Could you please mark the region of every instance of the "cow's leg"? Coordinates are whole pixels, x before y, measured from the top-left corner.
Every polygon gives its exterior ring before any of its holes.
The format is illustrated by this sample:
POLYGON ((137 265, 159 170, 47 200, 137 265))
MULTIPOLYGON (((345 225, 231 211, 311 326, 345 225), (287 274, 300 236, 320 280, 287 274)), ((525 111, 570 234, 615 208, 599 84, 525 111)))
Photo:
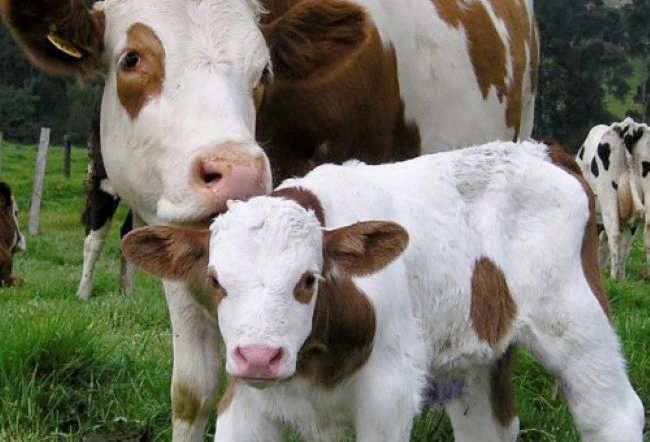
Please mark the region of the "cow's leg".
POLYGON ((646 258, 646 270, 645 275, 646 279, 650 280, 650 211, 648 211, 650 207, 648 207, 645 218, 644 239, 644 247, 646 258))
POLYGON ((514 405, 512 388, 510 380, 514 355, 514 349, 506 352, 499 361, 492 365, 478 367, 468 372, 465 378, 461 397, 450 402, 445 408, 450 418, 454 432, 454 441, 459 442, 483 441, 488 442, 508 442, 515 441, 519 432, 519 422, 514 405))
POLYGON ((173 421, 173 442, 202 442, 205 425, 214 407, 221 366, 221 361, 219 356, 220 338, 217 325, 209 320, 207 316, 196 303, 185 283, 168 281, 163 282, 172 325, 173 359, 172 383, 171 390, 173 421))
MULTIPOLYGON (((119 292, 124 295, 128 295, 133 291, 135 276, 135 266, 125 260, 121 255, 120 283, 119 286, 119 292)), ((120 239, 122 239, 134 228, 144 225, 144 223, 138 219, 140 218, 135 219, 132 209, 131 211, 130 209, 120 229, 120 239)))
MULTIPOLYGON (((419 411, 422 402, 421 397, 423 375, 419 368, 411 364, 401 364, 400 370, 394 366, 377 367, 373 373, 365 372, 364 377, 358 384, 355 422, 357 430, 356 442, 409 442, 413 420, 419 411), (381 386, 376 384, 377 380, 381 380, 381 386)), ((340 435, 339 437, 333 440, 342 440, 340 435)))
POLYGON ((603 225, 599 223, 598 228, 598 254, 599 264, 601 269, 606 269, 610 264, 610 258, 609 251, 608 238, 603 225))
POLYGON ((108 218, 103 225, 96 230, 91 230, 87 235, 84 241, 82 273, 76 296, 83 300, 88 299, 91 293, 95 268, 101 252, 103 248, 108 231, 109 231, 112 218, 108 218))
POLYGON ((259 441, 270 442, 281 442, 283 438, 280 425, 261 414, 259 405, 245 388, 235 387, 231 384, 220 401, 214 441, 219 442, 255 442, 259 441))
POLYGON ((644 411, 640 400, 632 388, 625 372, 625 364, 620 351, 618 339, 608 319, 584 278, 572 278, 556 299, 567 300, 556 308, 548 309, 548 314, 541 313, 533 317, 529 329, 531 335, 525 335, 524 339, 548 370, 557 376, 583 441, 592 442, 616 441, 621 442, 641 442, 644 423, 644 411))
POLYGON ((620 263, 621 259, 620 252, 620 240, 621 235, 618 216, 618 210, 616 205, 613 205, 615 212, 609 210, 603 213, 603 222, 607 238, 609 250, 611 268, 610 269, 611 278, 618 280, 622 279, 624 277, 620 273, 621 264, 620 263))
POLYGON ((104 245, 107 234, 109 230, 112 219, 119 204, 119 199, 95 186, 87 192, 87 205, 82 217, 82 221, 85 226, 86 236, 84 243, 82 273, 76 296, 81 299, 87 299, 91 293, 94 273, 96 264, 104 245))
POLYGON ((633 239, 633 232, 637 229, 632 230, 626 225, 622 230, 619 241, 619 269, 617 270, 617 274, 620 275, 620 279, 626 279, 626 263, 628 258, 632 243, 633 239))

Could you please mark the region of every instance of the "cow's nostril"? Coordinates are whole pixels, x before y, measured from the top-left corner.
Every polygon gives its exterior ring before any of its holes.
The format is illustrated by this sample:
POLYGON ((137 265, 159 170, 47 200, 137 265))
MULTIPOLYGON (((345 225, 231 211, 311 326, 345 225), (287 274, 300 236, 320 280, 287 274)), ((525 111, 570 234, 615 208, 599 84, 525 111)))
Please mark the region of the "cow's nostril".
POLYGON ((269 362, 270 365, 274 365, 280 362, 283 356, 283 352, 282 348, 278 348, 276 353, 271 359, 269 362))
POLYGON ((203 182, 207 184, 211 184, 219 182, 222 178, 223 177, 221 173, 209 171, 203 169, 201 172, 200 176, 202 181, 203 182))

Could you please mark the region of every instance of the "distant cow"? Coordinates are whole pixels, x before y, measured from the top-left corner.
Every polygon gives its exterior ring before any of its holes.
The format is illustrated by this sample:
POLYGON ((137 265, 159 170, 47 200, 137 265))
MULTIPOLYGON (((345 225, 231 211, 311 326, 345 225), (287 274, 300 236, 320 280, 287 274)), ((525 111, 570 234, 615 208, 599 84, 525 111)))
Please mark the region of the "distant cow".
MULTIPOLYGON (((86 237, 84 243, 82 272, 76 296, 82 299, 88 299, 91 294, 95 267, 102 250, 114 215, 120 203, 120 199, 111 186, 104 166, 101 151, 99 115, 99 105, 96 107, 88 143, 89 153, 89 160, 86 184, 86 201, 84 210, 81 216, 81 221, 85 228, 86 237)), ((122 258, 120 275, 119 292, 128 293, 132 290, 134 281, 134 271, 122 258)), ((120 229, 121 238, 133 228, 133 212, 129 211, 120 229)))
MULTIPOLYGON (((226 201, 264 194, 286 177, 299 176, 319 164, 356 158, 371 163, 387 162, 496 139, 512 140, 531 136, 539 59, 537 28, 532 0, 105 0, 88 9, 84 0, 1 0, 0 13, 14 37, 35 64, 48 72, 80 77, 99 74, 105 78, 101 115, 101 139, 103 159, 113 189, 147 224, 204 225, 226 207, 226 201)), ((210 343, 219 335, 186 291, 193 287, 164 282, 173 331, 174 368, 172 373, 173 441, 200 441, 216 395, 221 355, 210 343), (197 399, 188 408, 187 397, 197 399), (197 410, 189 420, 187 410, 197 410)))
POLYGON ((641 178, 640 174, 636 173, 630 149, 639 137, 633 140, 637 125, 630 117, 621 122, 608 125, 598 125, 592 128, 577 154, 576 159, 587 181, 597 197, 598 209, 604 232, 601 236, 600 254, 602 266, 609 256, 612 278, 621 279, 625 278, 625 262, 630 250, 633 233, 643 217, 643 204, 640 198, 638 182, 641 178))
POLYGON ((18 217, 18 207, 12 193, 10 186, 4 182, 0 182, 0 286, 8 286, 19 285, 24 281, 20 278, 12 275, 13 265, 13 256, 15 252, 25 250, 26 246, 25 239, 19 228, 18 217))
POLYGON ((225 344, 226 370, 234 381, 221 403, 214 441, 282 441, 282 428, 288 423, 307 440, 340 440, 348 423, 356 427, 358 441, 408 441, 413 417, 418 411, 426 378, 463 385, 459 396, 445 404, 458 441, 515 441, 519 428, 510 399, 507 368, 513 344, 526 344, 550 372, 557 375, 583 440, 642 442, 644 410, 627 377, 618 339, 607 317, 605 296, 595 252, 597 237, 593 195, 572 158, 559 148, 528 142, 519 144, 498 142, 454 152, 420 157, 406 162, 375 166, 360 164, 319 166, 303 178, 286 180, 272 195, 228 204, 228 212, 217 217, 209 230, 151 226, 133 231, 122 240, 125 257, 163 279, 181 279, 194 286, 196 300, 219 327, 225 344))

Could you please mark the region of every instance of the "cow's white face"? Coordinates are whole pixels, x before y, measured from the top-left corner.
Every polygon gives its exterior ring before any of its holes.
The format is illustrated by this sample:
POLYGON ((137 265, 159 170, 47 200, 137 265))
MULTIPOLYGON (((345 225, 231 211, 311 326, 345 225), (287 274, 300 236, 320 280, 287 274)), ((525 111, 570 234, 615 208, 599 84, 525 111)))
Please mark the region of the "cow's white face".
POLYGON ((226 198, 243 198, 268 192, 272 183, 268 159, 254 139, 255 111, 252 91, 258 87, 269 67, 269 52, 262 34, 257 25, 258 12, 253 4, 234 0, 108 0, 95 7, 104 14, 105 25, 103 61, 106 66, 106 83, 102 102, 101 131, 102 152, 107 172, 117 193, 139 211, 148 222, 183 223, 202 220, 224 209, 226 198))
POLYGON ((208 272, 210 280, 225 294, 218 307, 219 326, 226 346, 226 370, 230 375, 255 382, 287 378, 295 372, 298 352, 310 333, 321 270, 323 265, 322 228, 313 212, 306 210, 293 201, 276 198, 258 197, 244 203, 240 202, 229 204, 228 211, 213 222, 210 245, 208 272))

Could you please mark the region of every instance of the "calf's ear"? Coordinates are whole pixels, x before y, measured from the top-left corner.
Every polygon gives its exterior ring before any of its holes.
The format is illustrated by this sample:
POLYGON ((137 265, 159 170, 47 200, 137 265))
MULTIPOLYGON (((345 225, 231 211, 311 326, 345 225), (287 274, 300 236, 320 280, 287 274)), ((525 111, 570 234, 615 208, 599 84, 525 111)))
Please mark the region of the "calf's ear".
POLYGON ((0 0, 0 12, 4 21, 15 39, 33 64, 50 73, 64 75, 84 76, 99 68, 99 60, 103 51, 104 17, 103 12, 96 10, 90 11, 83 0, 0 0))
POLYGON ((208 260, 209 230, 156 226, 149 226, 133 230, 124 237, 121 244, 122 252, 125 259, 149 273, 162 279, 179 280, 189 280, 203 272, 207 268, 208 260))
POLYGON ((368 37, 369 31, 368 19, 363 9, 347 1, 335 0, 305 0, 298 3, 284 14, 269 24, 262 27, 269 47, 275 76, 281 79, 304 80, 324 72, 350 58, 368 37))
POLYGON ((402 254, 408 245, 409 237, 407 231, 398 224, 392 222, 374 221, 366 221, 324 232, 324 249, 325 257, 335 264, 340 271, 352 276, 362 276, 371 274, 381 270, 402 254))

